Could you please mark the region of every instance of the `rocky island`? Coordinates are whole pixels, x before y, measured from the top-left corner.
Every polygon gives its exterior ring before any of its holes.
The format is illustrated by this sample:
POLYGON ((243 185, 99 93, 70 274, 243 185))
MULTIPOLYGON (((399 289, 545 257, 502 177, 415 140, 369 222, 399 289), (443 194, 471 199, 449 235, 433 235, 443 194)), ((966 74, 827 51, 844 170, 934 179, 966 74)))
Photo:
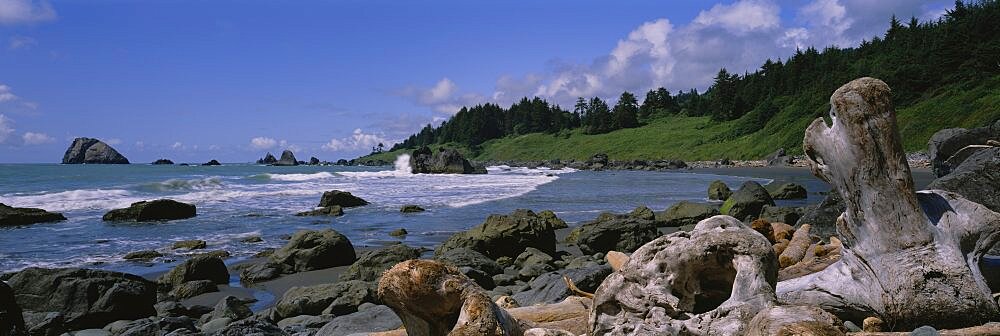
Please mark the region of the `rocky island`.
POLYGON ((87 138, 76 138, 65 152, 62 161, 63 164, 129 164, 129 160, 112 147, 97 139, 87 138))

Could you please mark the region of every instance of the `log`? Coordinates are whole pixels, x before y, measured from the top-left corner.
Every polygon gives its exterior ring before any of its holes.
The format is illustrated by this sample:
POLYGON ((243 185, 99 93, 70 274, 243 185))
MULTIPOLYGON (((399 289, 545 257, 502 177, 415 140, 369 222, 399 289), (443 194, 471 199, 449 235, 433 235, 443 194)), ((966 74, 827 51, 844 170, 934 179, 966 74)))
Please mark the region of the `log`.
POLYGON ((811 238, 809 235, 811 224, 803 224, 799 229, 795 231, 788 245, 780 255, 778 260, 781 268, 788 267, 797 263, 803 259, 811 246, 811 238))
POLYGON ((813 174, 829 183, 840 193, 846 204, 846 210, 837 220, 837 232, 842 242, 841 259, 820 272, 778 283, 777 293, 781 303, 818 306, 846 320, 858 321, 869 316, 881 317, 887 327, 896 330, 911 330, 918 326, 929 325, 939 328, 960 328, 979 325, 999 319, 1000 311, 978 267, 980 259, 1000 238, 1000 215, 957 194, 938 190, 916 192, 899 136, 889 87, 882 81, 871 78, 861 78, 842 86, 831 96, 830 127, 819 117, 806 130, 803 148, 813 174))

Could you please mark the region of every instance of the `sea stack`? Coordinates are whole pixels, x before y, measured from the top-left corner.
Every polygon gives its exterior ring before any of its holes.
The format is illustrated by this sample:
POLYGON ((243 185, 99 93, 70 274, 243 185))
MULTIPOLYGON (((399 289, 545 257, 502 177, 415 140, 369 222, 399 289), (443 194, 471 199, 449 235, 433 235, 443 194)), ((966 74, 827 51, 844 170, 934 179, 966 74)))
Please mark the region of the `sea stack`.
POLYGON ((410 158, 410 166, 413 174, 486 174, 485 168, 480 167, 475 167, 456 150, 452 149, 441 149, 436 152, 434 152, 427 147, 423 147, 414 151, 410 158))
POLYGON ((283 150, 280 160, 279 160, 272 165, 279 166, 296 166, 300 164, 296 159, 292 151, 290 150, 283 150))
POLYGON ((62 164, 130 164, 129 160, 113 148, 100 140, 89 138, 76 138, 66 151, 62 160, 62 164))
POLYGON ((268 153, 266 153, 265 157, 258 160, 257 159, 257 164, 265 164, 269 165, 274 164, 278 161, 269 151, 268 153))

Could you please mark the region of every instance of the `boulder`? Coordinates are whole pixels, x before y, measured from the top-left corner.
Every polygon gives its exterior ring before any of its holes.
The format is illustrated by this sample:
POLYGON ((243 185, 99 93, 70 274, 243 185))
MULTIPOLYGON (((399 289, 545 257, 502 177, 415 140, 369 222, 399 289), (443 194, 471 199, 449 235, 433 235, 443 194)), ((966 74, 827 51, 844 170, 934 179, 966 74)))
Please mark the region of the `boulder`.
POLYGON ((39 223, 61 221, 66 219, 62 214, 58 213, 49 212, 42 209, 32 208, 17 208, 8 206, 0 202, 0 227, 9 226, 18 226, 39 223))
POLYGON ((837 230, 836 226, 837 218, 846 211, 846 206, 837 190, 831 190, 820 204, 817 204, 805 207, 804 212, 795 224, 796 229, 804 224, 810 224, 812 234, 825 240, 831 236, 837 235, 837 230))
POLYGON ((553 263, 554 260, 552 256, 536 249, 532 248, 528 248, 518 256, 514 262, 514 267, 520 269, 517 274, 520 279, 525 280, 530 280, 544 273, 554 270, 553 263))
POLYGON ((153 250, 143 250, 141 251, 136 251, 128 253, 124 256, 122 258, 126 260, 149 260, 164 256, 160 252, 153 250))
POLYGON ((959 128, 944 129, 937 132, 928 140, 928 155, 930 159, 933 172, 939 177, 946 176, 962 162, 948 162, 953 156, 964 148, 971 145, 985 145, 990 140, 1000 140, 1000 125, 996 125, 991 126, 967 129, 959 128))
POLYGON ((398 228, 400 229, 396 229, 390 232, 389 235, 395 237, 402 237, 407 235, 408 233, 408 231, 404 228, 398 228))
POLYGON ((568 228, 566 222, 558 218, 554 212, 550 210, 543 210, 537 215, 547 221, 555 230, 561 229, 568 228))
POLYGON ((316 332, 316 335, 352 335, 357 333, 364 334, 395 330, 402 326, 402 322, 389 306, 379 305, 374 307, 369 308, 350 314, 336 317, 316 332))
POLYGON ((954 168, 952 172, 931 182, 927 189, 937 189, 949 191, 959 194, 971 201, 981 204, 994 211, 1000 212, 1000 163, 1000 148, 991 148, 975 153, 958 166, 954 168))
POLYGON ((715 180, 709 185, 708 192, 708 199, 713 200, 719 200, 723 201, 729 198, 732 194, 732 192, 728 186, 723 181, 719 180, 715 180))
POLYGON ((572 231, 567 238, 567 242, 575 243, 584 254, 604 253, 611 251, 631 252, 648 242, 660 236, 654 220, 641 219, 627 215, 618 215, 610 213, 603 213, 593 221, 585 223, 572 231))
POLYGON ((174 286, 174 289, 169 293, 174 297, 178 299, 185 299, 207 293, 218 292, 218 287, 216 282, 212 280, 196 280, 194 281, 190 281, 174 286))
POLYGON ((277 278, 282 274, 282 266, 267 262, 262 262, 243 267, 240 271, 240 281, 245 284, 252 284, 270 280, 277 278))
POLYGON ((218 161, 214 159, 211 160, 205 163, 201 164, 203 166, 221 166, 221 163, 218 161))
POLYGON ((439 246, 436 251, 436 255, 441 255, 449 250, 457 248, 467 248, 483 254, 493 259, 506 256, 513 258, 517 256, 528 247, 533 247, 549 254, 554 254, 556 242, 554 229, 556 225, 555 220, 541 217, 529 210, 519 209, 508 215, 499 215, 495 214, 488 217, 485 222, 467 231, 455 234, 439 246))
POLYGON ((196 208, 193 204, 188 204, 167 199, 160 199, 151 201, 143 201, 132 203, 129 208, 111 210, 103 216, 103 221, 156 221, 171 220, 191 218, 196 216, 196 208))
POLYGON ((417 205, 405 205, 401 207, 400 212, 405 213, 412 213, 423 212, 426 210, 425 209, 417 205))
POLYGON ((240 320, 254 315, 245 302, 234 296, 226 296, 215 305, 207 320, 212 320, 220 318, 228 318, 234 321, 240 320))
POLYGON ((784 148, 779 148, 779 149, 765 157, 765 160, 768 166, 786 166, 794 164, 794 158, 790 156, 787 156, 784 148))
POLYGON ((347 237, 331 229, 319 231, 299 231, 294 234, 286 245, 274 252, 270 257, 270 261, 277 266, 284 274, 308 271, 352 264, 356 258, 353 246, 347 237))
POLYGON ((171 249, 185 249, 190 250, 203 249, 207 247, 207 242, 203 240, 184 240, 182 241, 178 241, 173 244, 171 249))
POLYGON ((182 335, 193 335, 199 331, 194 324, 194 320, 186 316, 183 317, 146 318, 130 322, 122 326, 122 331, 116 336, 136 336, 159 335, 169 335, 173 336, 182 335))
POLYGON ((460 268, 465 267, 469 267, 483 272, 489 275, 496 275, 504 272, 503 267, 493 260, 479 252, 466 248, 454 248, 446 251, 440 255, 436 256, 435 259, 445 262, 460 268))
POLYGON ((347 208, 368 205, 368 202, 348 192, 335 190, 324 192, 318 207, 339 206, 345 208, 347 208))
POLYGON ((275 163, 278 161, 269 151, 265 156, 264 158, 258 159, 256 163, 259 164, 263 164, 270 165, 275 163))
POLYGON ((320 164, 320 160, 319 159, 315 157, 311 157, 308 163, 310 165, 318 165, 320 164))
POLYGON ((470 174, 487 173, 484 171, 475 167, 455 149, 441 149, 436 152, 432 152, 427 146, 416 150, 411 154, 410 161, 411 172, 414 174, 470 174))
POLYGON ((375 300, 375 291, 374 284, 355 280, 304 287, 291 287, 275 304, 275 313, 281 318, 293 317, 300 315, 317 315, 324 314, 343 315, 352 313, 357 311, 359 305, 366 302, 371 302, 375 300))
POLYGON ((656 221, 659 226, 676 227, 689 225, 693 225, 702 220, 720 214, 719 209, 717 205, 689 202, 690 201, 681 201, 670 207, 667 211, 660 213, 656 221))
POLYGON ((592 166, 592 167, 600 165, 600 167, 608 166, 609 162, 609 156, 604 153, 597 153, 592 156, 589 160, 587 160, 586 164, 592 166))
POLYGON ((295 216, 341 216, 344 214, 342 206, 334 205, 332 206, 328 206, 313 210, 296 213, 295 216))
POLYGON ((783 200, 796 199, 803 199, 807 198, 807 191, 803 186, 795 183, 780 183, 772 182, 765 186, 772 199, 779 199, 783 200))
POLYGON ((187 282, 201 280, 209 280, 217 284, 229 284, 229 273, 227 268, 223 261, 219 257, 197 256, 185 261, 160 277, 158 281, 162 284, 173 286, 177 286, 187 282))
POLYGON ((0 335, 19 335, 27 331, 21 309, 16 301, 14 291, 4 282, 0 280, 0 335))
POLYGON ((246 319, 230 323, 221 329, 210 335, 215 336, 289 336, 289 334, 276 325, 268 321, 260 319, 246 319))
POLYGON ((18 303, 22 309, 39 312, 59 312, 64 316, 66 325, 73 330, 102 327, 117 320, 133 320, 155 315, 154 305, 156 301, 156 284, 139 276, 116 272, 98 270, 70 268, 56 269, 29 268, 16 273, 6 280, 14 292, 18 303))
POLYGON ((513 295, 513 299, 522 306, 529 306, 539 304, 552 304, 560 302, 574 294, 569 289, 563 279, 564 276, 570 279, 577 288, 585 292, 594 292, 605 278, 613 272, 610 266, 603 265, 584 268, 570 269, 546 273, 535 278, 530 284, 530 289, 513 295))
POLYGON ((66 151, 62 160, 62 164, 129 164, 129 160, 123 156, 113 148, 100 140, 89 138, 76 138, 66 151))
POLYGON ((804 214, 804 209, 801 207, 787 207, 765 206, 762 211, 759 217, 769 222, 792 223, 797 223, 804 214))
POLYGON ((769 193, 759 183, 752 181, 747 181, 742 185, 740 189, 732 194, 723 204, 720 210, 721 213, 727 215, 746 221, 756 219, 762 211, 765 205, 775 205, 769 193))
POLYGON ((164 159, 162 158, 150 163, 153 165, 172 165, 175 163, 174 162, 168 159, 164 159))
POLYGON ((23 315, 27 332, 26 335, 43 335, 50 336, 61 335, 67 331, 67 328, 64 314, 57 312, 39 312, 25 311, 23 315))
POLYGON ((340 277, 340 281, 358 280, 365 281, 377 281, 383 272, 398 263, 407 260, 420 258, 421 250, 417 248, 412 248, 403 244, 395 244, 378 250, 364 252, 340 277))
POLYGON ((283 150, 281 157, 277 162, 273 163, 274 166, 296 166, 300 164, 296 159, 292 151, 290 150, 283 150))

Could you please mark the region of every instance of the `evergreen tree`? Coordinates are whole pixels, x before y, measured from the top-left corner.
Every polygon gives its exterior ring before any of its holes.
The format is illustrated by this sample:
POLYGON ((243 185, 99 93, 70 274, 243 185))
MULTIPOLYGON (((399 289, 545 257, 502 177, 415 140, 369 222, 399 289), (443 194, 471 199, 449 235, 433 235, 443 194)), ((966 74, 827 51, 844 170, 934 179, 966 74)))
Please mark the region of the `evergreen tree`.
POLYGON ((633 128, 639 126, 637 115, 639 111, 638 104, 635 97, 632 93, 625 91, 621 95, 613 110, 613 115, 614 119, 612 127, 614 129, 633 128))

